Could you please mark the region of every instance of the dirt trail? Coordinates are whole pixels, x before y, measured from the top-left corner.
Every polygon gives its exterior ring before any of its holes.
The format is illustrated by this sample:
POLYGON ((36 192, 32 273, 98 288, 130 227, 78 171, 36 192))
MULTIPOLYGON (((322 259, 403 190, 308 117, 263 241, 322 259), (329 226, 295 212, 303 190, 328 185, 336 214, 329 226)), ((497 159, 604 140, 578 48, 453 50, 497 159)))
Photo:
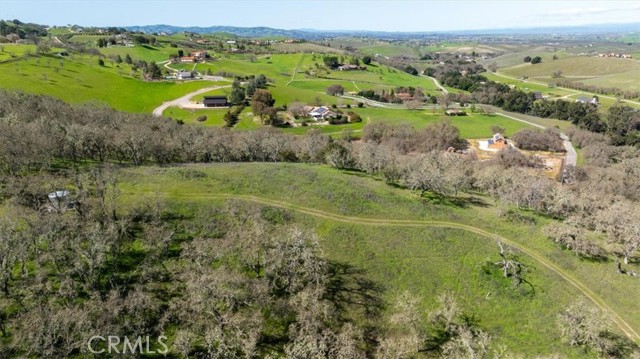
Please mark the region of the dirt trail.
POLYGON ((236 198, 252 202, 295 211, 316 217, 344 223, 375 226, 418 227, 428 228, 432 227, 458 229, 470 232, 487 238, 505 243, 513 247, 532 258, 545 267, 555 273, 583 294, 602 310, 610 316, 613 321, 628 337, 636 342, 640 342, 640 335, 616 312, 601 298, 584 284, 543 256, 519 243, 504 237, 473 226, 453 222, 439 221, 403 220, 366 218, 340 215, 324 211, 300 206, 286 202, 268 199, 250 195, 241 195, 221 194, 217 195, 185 194, 181 198, 209 198, 213 199, 230 198, 236 198))

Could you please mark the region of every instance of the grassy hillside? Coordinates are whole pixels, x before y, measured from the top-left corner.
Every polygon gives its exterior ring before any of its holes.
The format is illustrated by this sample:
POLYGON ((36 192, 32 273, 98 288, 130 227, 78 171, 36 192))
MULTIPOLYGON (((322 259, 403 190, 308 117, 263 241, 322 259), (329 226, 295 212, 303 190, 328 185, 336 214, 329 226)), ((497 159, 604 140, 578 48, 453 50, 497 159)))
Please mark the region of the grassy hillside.
POLYGON ((626 89, 634 91, 640 91, 640 69, 635 70, 602 76, 595 78, 590 78, 580 81, 588 85, 593 85, 601 87, 614 87, 626 89))
MULTIPOLYGON (((45 56, 22 58, 16 61, 0 63, 0 70, 4 74, 0 78, 0 87, 5 89, 18 90, 33 93, 50 95, 72 103, 95 102, 102 102, 116 109, 131 112, 150 112, 164 101, 171 100, 203 87, 211 86, 212 82, 202 81, 178 83, 159 81, 147 82, 130 76, 130 67, 124 63, 119 65, 106 62, 105 66, 99 66, 97 57, 76 55, 72 57, 45 56)), ((135 76, 140 77, 139 71, 135 76)))
POLYGON ((604 58, 588 56, 571 57, 561 58, 557 60, 544 60, 539 64, 522 64, 500 70, 507 74, 518 77, 520 76, 537 77, 550 77, 556 71, 560 70, 566 76, 579 76, 584 77, 601 76, 637 70, 640 70, 640 62, 632 59, 608 58, 604 58))
POLYGON ((128 47, 122 46, 112 46, 100 49, 100 52, 106 56, 115 56, 119 55, 124 59, 127 54, 134 59, 143 59, 146 61, 150 61, 159 62, 168 60, 172 56, 177 55, 179 49, 183 49, 186 53, 189 49, 178 48, 145 45, 141 46, 128 47))
POLYGON ((608 264, 581 261, 574 256, 557 248, 541 234, 541 227, 550 221, 529 213, 519 212, 527 221, 515 221, 498 215, 499 211, 487 198, 463 196, 458 206, 416 197, 415 193, 389 186, 372 178, 354 173, 345 173, 323 166, 288 164, 220 164, 216 165, 170 168, 141 168, 128 170, 120 183, 124 203, 138 203, 145 198, 155 198, 159 195, 174 203, 180 203, 176 210, 188 213, 196 206, 218 205, 228 198, 252 201, 283 208, 295 221, 316 229, 321 237, 324 254, 329 261, 346 264, 383 287, 382 297, 388 304, 404 289, 420 296, 422 308, 432 307, 437 293, 452 290, 477 323, 492 334, 494 348, 504 344, 511 351, 528 357, 558 353, 570 358, 584 357, 586 353, 558 343, 559 333, 555 323, 557 314, 583 294, 566 280, 568 276, 583 284, 635 328, 640 328, 639 303, 632 295, 626 296, 619 293, 632 293, 637 284, 632 277, 618 275, 608 264), (517 290, 488 264, 498 259, 498 249, 492 234, 503 236, 537 257, 520 253, 520 260, 529 268, 525 277, 533 286, 517 290), (433 227, 424 222, 394 223, 393 220, 442 221, 454 224, 450 228, 433 227), (464 223, 488 231, 488 236, 453 227, 464 223), (544 261, 558 266, 561 275, 549 270, 544 261), (198 172, 197 177, 184 175, 198 172))

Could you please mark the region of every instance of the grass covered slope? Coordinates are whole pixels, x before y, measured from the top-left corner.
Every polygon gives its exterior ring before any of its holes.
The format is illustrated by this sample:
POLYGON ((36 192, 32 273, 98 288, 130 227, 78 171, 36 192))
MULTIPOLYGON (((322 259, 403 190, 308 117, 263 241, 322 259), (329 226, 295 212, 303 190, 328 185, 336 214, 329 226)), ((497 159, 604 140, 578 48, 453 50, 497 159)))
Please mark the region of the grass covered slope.
POLYGON ((546 61, 535 65, 526 63, 503 69, 501 71, 513 76, 544 77, 550 77, 554 71, 560 70, 566 76, 583 76, 587 77, 608 75, 618 73, 636 70, 640 69, 640 63, 635 60, 629 59, 611 58, 587 56, 580 56, 576 57, 567 57, 556 60, 546 61))
POLYGON ((0 87, 4 89, 24 91, 30 93, 50 95, 71 103, 94 102, 102 102, 118 110, 133 112, 150 112, 165 101, 172 100, 203 87, 211 86, 211 82, 203 81, 197 81, 181 83, 158 81, 148 82, 133 78, 128 76, 128 66, 121 64, 122 70, 108 64, 99 67, 97 57, 83 56, 75 56, 71 58, 61 58, 52 56, 22 58, 15 61, 0 63, 0 70, 3 74, 0 78, 0 87))
POLYGON ((501 217, 489 199, 481 197, 463 197, 456 201, 426 200, 409 191, 392 187, 373 178, 355 173, 346 173, 323 166, 291 164, 222 164, 164 168, 150 167, 127 170, 121 182, 122 199, 131 204, 160 195, 173 203, 181 203, 183 212, 188 213, 195 207, 220 203, 229 198, 252 201, 265 205, 285 209, 296 221, 315 229, 321 237, 323 250, 328 260, 346 264, 364 272, 368 278, 383 286, 383 298, 388 304, 402 291, 407 290, 419 296, 424 309, 433 307, 436 295, 445 290, 453 290, 468 313, 494 337, 493 346, 506 345, 510 351, 528 356, 562 353, 568 357, 583 357, 585 352, 560 344, 556 316, 575 300, 588 294, 611 315, 617 314, 632 330, 640 327, 639 304, 633 295, 625 296, 620 293, 635 293, 638 284, 633 278, 618 275, 610 264, 582 261, 556 247, 541 234, 541 227, 551 221, 522 211, 513 217, 501 217), (494 235, 503 237, 535 257, 519 252, 519 257, 528 270, 524 277, 532 285, 517 289, 491 264, 500 258, 494 235), (433 221, 447 222, 447 227, 435 226, 433 221), (470 231, 471 227, 479 229, 478 234, 470 231))

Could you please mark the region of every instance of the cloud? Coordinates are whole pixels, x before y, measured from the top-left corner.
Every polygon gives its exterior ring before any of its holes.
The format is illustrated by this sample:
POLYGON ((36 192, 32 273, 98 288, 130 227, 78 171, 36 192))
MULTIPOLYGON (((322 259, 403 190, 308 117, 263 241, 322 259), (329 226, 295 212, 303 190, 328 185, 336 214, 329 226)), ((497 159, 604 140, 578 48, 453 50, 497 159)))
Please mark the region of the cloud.
POLYGON ((541 15, 552 17, 561 17, 565 16, 572 17, 576 17, 598 15, 612 14, 632 11, 640 9, 640 4, 634 4, 633 6, 617 7, 589 7, 573 8, 557 9, 546 11, 541 15))
POLYGON ((552 10, 545 13, 544 15, 551 16, 577 16, 586 15, 603 14, 616 11, 621 11, 621 9, 610 9, 604 8, 595 7, 591 8, 573 8, 552 10))

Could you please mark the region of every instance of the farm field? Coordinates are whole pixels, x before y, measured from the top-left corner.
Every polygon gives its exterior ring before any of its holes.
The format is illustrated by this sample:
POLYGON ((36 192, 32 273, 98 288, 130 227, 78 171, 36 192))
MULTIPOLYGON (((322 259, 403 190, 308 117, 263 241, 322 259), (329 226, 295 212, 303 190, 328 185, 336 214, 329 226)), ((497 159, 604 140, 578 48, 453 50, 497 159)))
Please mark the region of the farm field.
POLYGON ((535 83, 527 82, 509 77, 501 76, 497 74, 489 72, 485 72, 481 74, 490 80, 514 86, 521 90, 529 92, 541 92, 543 96, 551 98, 558 98, 573 94, 576 92, 571 90, 555 87, 547 86, 535 83))
POLYGON ((561 59, 574 55, 568 53, 564 48, 560 48, 540 46, 530 46, 532 47, 518 48, 516 52, 509 52, 505 54, 482 61, 482 63, 485 67, 494 62, 500 69, 523 65, 523 59, 527 56, 531 57, 540 56, 542 59, 543 63, 554 61, 553 58, 554 55, 561 59))
MULTIPOLYGON (((453 291, 463 307, 473 316, 479 325, 493 336, 495 346, 504 345, 512 352, 526 356, 560 353, 569 358, 585 357, 584 351, 557 343, 556 316, 569 304, 582 297, 582 293, 544 265, 548 260, 562 273, 584 284, 635 328, 640 327, 640 319, 636 315, 640 304, 630 296, 621 296, 616 293, 632 291, 635 283, 633 279, 603 268, 609 264, 582 261, 568 252, 560 250, 541 234, 541 228, 551 220, 522 211, 528 222, 512 222, 498 216, 499 212, 490 199, 476 196, 463 207, 418 197, 414 192, 392 187, 374 178, 354 173, 347 173, 317 165, 256 163, 243 164, 190 165, 177 168, 146 167, 126 170, 120 183, 123 205, 132 204, 160 196, 171 203, 177 213, 190 213, 198 206, 221 206, 225 199, 255 201, 267 207, 274 206, 284 209, 292 221, 317 229, 325 257, 329 260, 346 264, 364 273, 365 277, 382 286, 381 298, 388 303, 405 289, 420 297, 420 308, 433 307, 436 294, 446 290, 453 291), (498 250, 493 235, 503 236, 515 245, 528 250, 518 256, 528 269, 527 278, 533 288, 517 291, 510 282, 486 266, 498 259, 498 250), (428 221, 453 222, 457 225, 468 225, 489 231, 487 236, 453 227, 429 227, 428 221), (421 221, 411 225, 393 224, 393 219, 421 221), (185 171, 201 173, 196 177, 184 177, 185 171), (536 253, 535 258, 525 253, 536 253)), ((462 203, 472 198, 465 194, 461 196, 462 203)))
POLYGON ((640 64, 637 60, 631 59, 612 58, 588 56, 576 56, 572 57, 559 58, 558 60, 547 60, 535 65, 526 63, 502 69, 503 72, 513 76, 544 77, 550 76, 554 71, 561 70, 565 76, 602 76, 636 70, 640 70, 640 64))
POLYGON ((601 87, 614 87, 621 88, 633 91, 640 91, 640 69, 619 73, 608 75, 601 76, 596 78, 589 78, 579 81, 589 85, 593 85, 601 87))
POLYGON ((331 47, 323 46, 318 44, 306 42, 304 43, 279 43, 271 45, 270 47, 277 51, 282 52, 296 53, 305 52, 330 53, 339 54, 344 54, 345 51, 331 47))

